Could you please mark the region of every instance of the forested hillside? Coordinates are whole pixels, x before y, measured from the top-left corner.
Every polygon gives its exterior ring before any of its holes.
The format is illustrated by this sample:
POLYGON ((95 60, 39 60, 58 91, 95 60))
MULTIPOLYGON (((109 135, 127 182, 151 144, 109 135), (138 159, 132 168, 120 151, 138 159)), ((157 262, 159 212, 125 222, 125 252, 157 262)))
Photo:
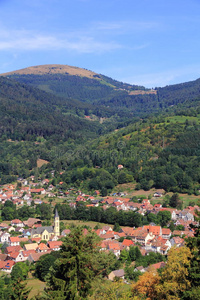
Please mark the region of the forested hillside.
POLYGON ((15 82, 12 78, 0 77, 0 116, 1 150, 0 171, 1 183, 11 182, 19 176, 26 177, 31 172, 35 172, 38 159, 48 160, 49 164, 36 171, 38 175, 47 174, 53 169, 55 170, 54 184, 63 181, 68 186, 76 186, 88 191, 99 189, 104 196, 111 191, 115 185, 130 182, 137 183, 136 187, 148 190, 152 187, 163 188, 167 191, 197 193, 200 188, 200 177, 199 162, 200 146, 199 142, 200 132, 200 79, 192 82, 156 89, 156 92, 147 90, 143 87, 133 86, 118 82, 108 77, 77 68, 67 69, 64 75, 62 66, 58 69, 46 65, 44 73, 38 66, 36 74, 28 69, 8 75, 24 83, 15 82), (123 169, 118 169, 118 165, 122 165, 123 169))
POLYGON ((200 133, 200 115, 196 117, 172 116, 146 119, 129 126, 114 133, 109 134, 87 143, 83 146, 78 146, 73 153, 67 151, 57 159, 55 159, 53 165, 58 171, 65 170, 62 174, 57 176, 57 182, 62 181, 69 185, 81 186, 82 189, 89 190, 93 190, 100 189, 103 195, 112 190, 115 185, 130 182, 136 182, 138 189, 142 188, 148 190, 153 187, 158 188, 163 188, 167 191, 193 193, 197 193, 200 188, 200 172, 199 165, 200 145, 199 141, 200 133), (122 169, 118 169, 118 165, 123 165, 122 169))

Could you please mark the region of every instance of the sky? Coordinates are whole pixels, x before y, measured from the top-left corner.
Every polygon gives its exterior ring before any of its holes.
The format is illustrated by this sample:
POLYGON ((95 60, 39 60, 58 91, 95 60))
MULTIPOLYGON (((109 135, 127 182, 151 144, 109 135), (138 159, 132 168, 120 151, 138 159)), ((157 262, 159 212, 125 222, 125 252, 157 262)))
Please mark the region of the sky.
POLYGON ((200 77, 200 0, 31 0, 0 0, 0 74, 32 66, 48 64, 63 64, 87 69, 126 83, 142 85, 149 88, 159 87, 194 80, 200 77))

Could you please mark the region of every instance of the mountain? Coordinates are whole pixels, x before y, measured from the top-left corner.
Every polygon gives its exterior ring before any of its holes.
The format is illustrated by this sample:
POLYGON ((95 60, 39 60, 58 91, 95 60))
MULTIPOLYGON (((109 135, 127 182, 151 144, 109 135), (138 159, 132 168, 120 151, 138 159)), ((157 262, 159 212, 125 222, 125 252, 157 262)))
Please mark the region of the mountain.
POLYGON ((200 95, 200 78, 194 81, 163 87, 165 88, 155 88, 155 90, 146 89, 144 86, 133 85, 121 82, 100 74, 84 69, 63 65, 43 65, 23 69, 16 71, 5 73, 1 75, 14 79, 19 82, 31 85, 45 91, 64 98, 75 99, 85 103, 92 104, 95 109, 94 114, 103 117, 110 117, 116 113, 120 118, 145 117, 150 114, 154 114, 167 109, 172 110, 172 107, 180 104, 186 107, 196 106, 195 101, 199 101, 200 95))
POLYGON ((17 71, 1 74, 3 76, 14 79, 19 82, 31 85, 45 91, 61 97, 74 99, 100 107, 112 108, 113 113, 116 113, 122 117, 121 107, 125 108, 126 114, 129 114, 131 109, 132 115, 143 114, 146 106, 146 111, 152 111, 153 105, 155 111, 155 103, 157 100, 156 95, 157 91, 152 91, 142 86, 132 85, 117 81, 103 75, 92 72, 84 69, 62 65, 46 65, 42 66, 31 67, 17 71))
POLYGON ((117 184, 135 181, 138 187, 147 189, 153 186, 157 188, 164 187, 167 191, 196 193, 200 187, 199 159, 200 147, 198 142, 200 135, 200 79, 186 83, 148 90, 143 87, 122 83, 105 76, 86 70, 74 67, 59 65, 46 65, 33 67, 4 74, 0 78, 0 150, 1 154, 0 163, 0 183, 12 182, 18 176, 27 177, 30 172, 36 172, 37 160, 42 159, 49 162, 48 166, 43 166, 39 172, 48 173, 51 169, 55 170, 54 184, 61 181, 67 184, 90 190, 100 189, 104 195, 117 184), (118 164, 124 166, 123 170, 118 170, 118 164))

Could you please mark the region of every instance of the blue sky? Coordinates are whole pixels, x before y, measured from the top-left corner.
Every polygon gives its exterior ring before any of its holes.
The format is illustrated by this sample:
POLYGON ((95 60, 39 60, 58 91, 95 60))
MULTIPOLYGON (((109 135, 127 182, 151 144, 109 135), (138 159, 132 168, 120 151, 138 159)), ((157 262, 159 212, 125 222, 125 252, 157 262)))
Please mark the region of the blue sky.
POLYGON ((0 73, 11 71, 35 65, 50 64, 65 64, 88 69, 127 83, 143 85, 147 87, 155 87, 195 80, 200 77, 200 0, 94 0, 0 0, 0 73))

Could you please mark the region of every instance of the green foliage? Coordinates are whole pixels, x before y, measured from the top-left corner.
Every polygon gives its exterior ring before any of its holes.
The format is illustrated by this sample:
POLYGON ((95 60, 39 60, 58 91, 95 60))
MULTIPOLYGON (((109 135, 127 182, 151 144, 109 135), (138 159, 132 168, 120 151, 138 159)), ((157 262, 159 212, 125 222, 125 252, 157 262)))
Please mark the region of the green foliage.
POLYGON ((54 263, 57 258, 59 258, 60 254, 58 251, 55 251, 50 254, 46 254, 40 257, 40 259, 36 262, 35 267, 35 276, 41 280, 41 281, 45 281, 45 277, 48 273, 51 266, 53 266, 54 263))
POLYGON ((141 275, 143 274, 139 271, 135 271, 135 267, 134 266, 130 266, 126 268, 125 269, 125 278, 132 281, 137 281, 140 275, 141 275))
POLYGON ((154 264, 158 262, 164 261, 166 260, 165 256, 164 256, 159 253, 150 252, 149 255, 143 256, 142 256, 138 259, 137 259, 135 263, 135 267, 141 266, 146 267, 147 267, 152 264, 154 264))
POLYGON ((89 232, 85 236, 83 233, 83 227, 77 227, 72 230, 70 234, 66 237, 61 249, 61 255, 60 259, 56 260, 52 268, 51 266, 48 281, 49 287, 46 291, 48 295, 53 296, 61 294, 65 295, 66 298, 71 299, 80 299, 87 296, 91 288, 91 284, 94 277, 99 272, 97 263, 96 262, 96 256, 98 256, 98 250, 97 246, 99 242, 98 237, 93 232, 89 232))
POLYGON ((160 223, 161 227, 167 226, 169 222, 171 219, 171 212, 167 211, 159 211, 157 215, 157 221, 159 225, 160 223))
POLYGON ((21 281, 26 279, 28 275, 29 270, 29 266, 26 263, 22 262, 18 262, 18 263, 14 265, 11 273, 11 277, 12 281, 16 281, 21 280, 21 281))

